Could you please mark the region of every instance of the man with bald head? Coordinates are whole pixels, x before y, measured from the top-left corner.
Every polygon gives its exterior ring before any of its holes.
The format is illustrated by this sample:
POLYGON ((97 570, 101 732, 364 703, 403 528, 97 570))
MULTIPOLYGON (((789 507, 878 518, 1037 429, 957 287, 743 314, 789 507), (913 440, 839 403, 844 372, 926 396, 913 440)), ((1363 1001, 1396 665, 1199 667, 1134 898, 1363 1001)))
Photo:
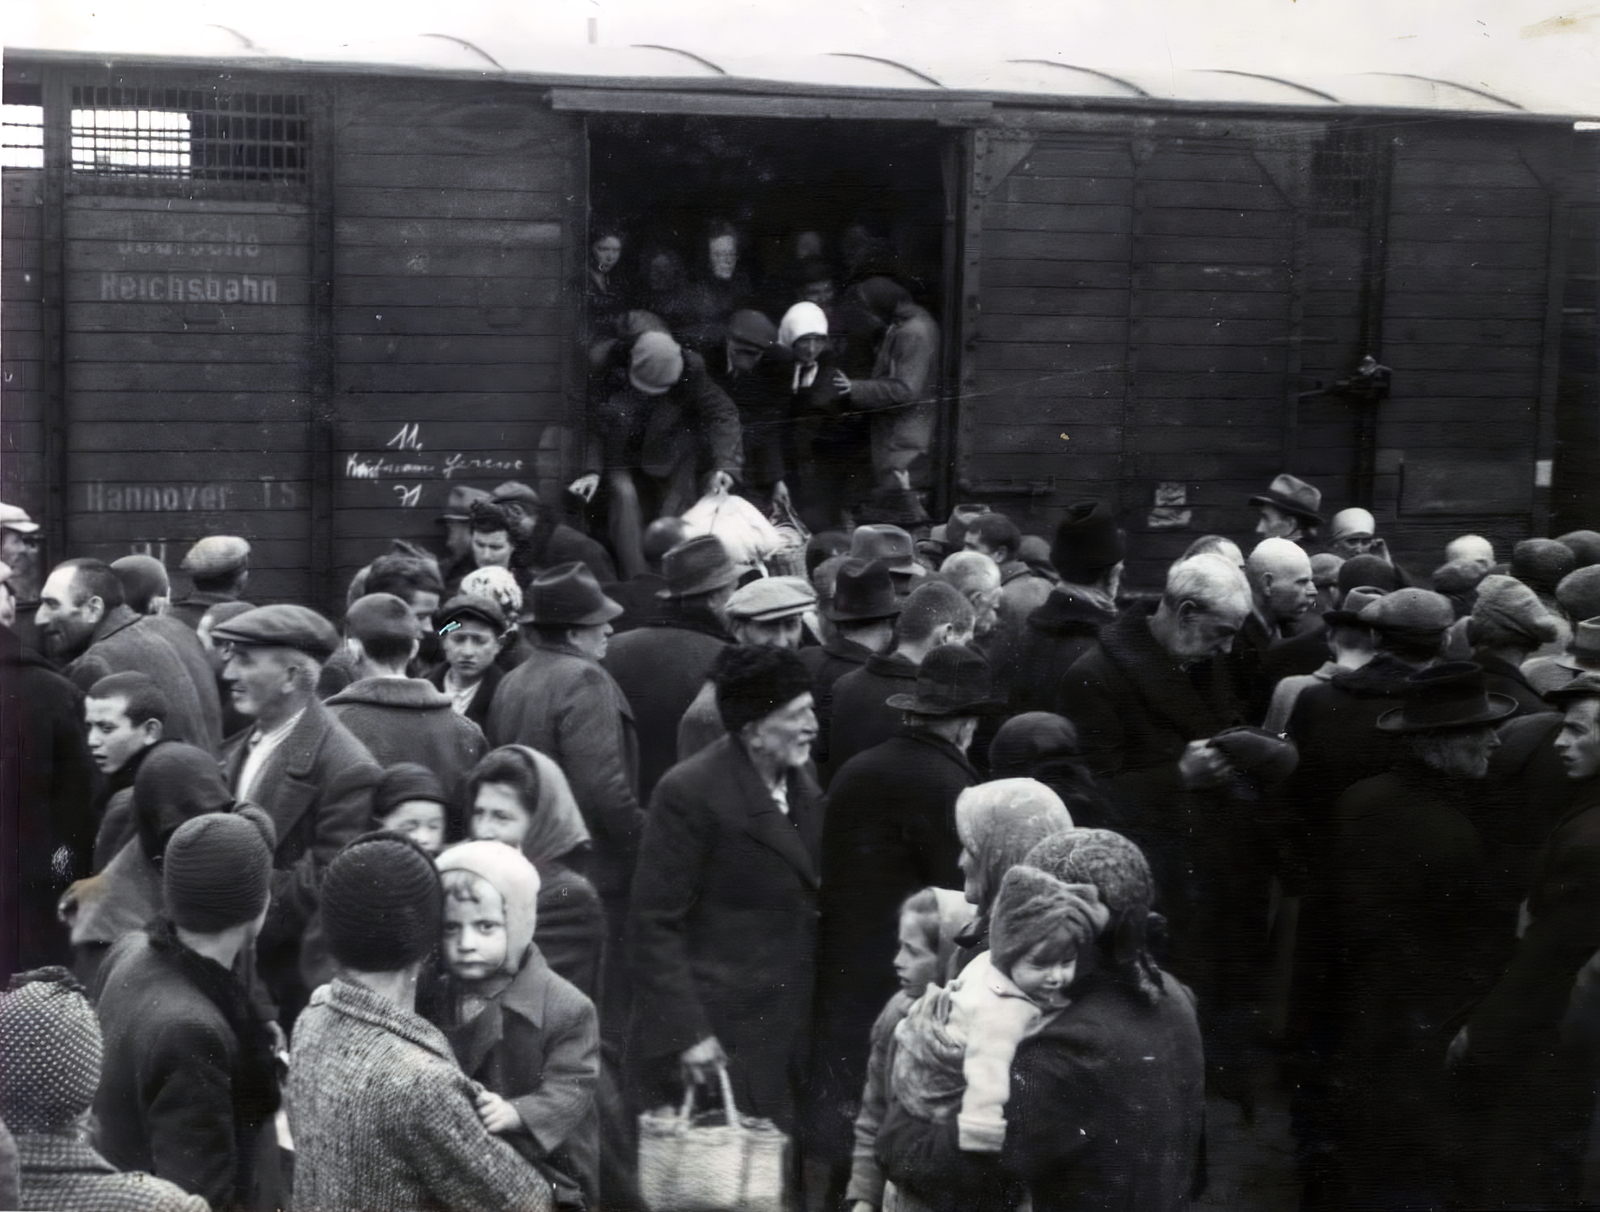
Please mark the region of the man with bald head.
POLYGON ((1263 718, 1276 683, 1286 676, 1311 673, 1322 664, 1327 650, 1322 642, 1298 646, 1301 651, 1287 645, 1313 617, 1317 594, 1310 558, 1300 545, 1282 537, 1262 539, 1246 560, 1246 575, 1251 589, 1253 606, 1231 654, 1236 684, 1246 703, 1247 716, 1253 723, 1263 718))

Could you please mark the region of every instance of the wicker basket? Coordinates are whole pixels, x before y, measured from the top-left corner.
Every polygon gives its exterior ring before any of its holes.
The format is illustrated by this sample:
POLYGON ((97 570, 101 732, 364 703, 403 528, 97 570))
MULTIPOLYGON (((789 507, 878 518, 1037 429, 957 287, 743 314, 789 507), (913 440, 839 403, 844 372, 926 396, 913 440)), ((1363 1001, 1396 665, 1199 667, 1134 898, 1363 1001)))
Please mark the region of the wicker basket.
POLYGON ((724 1110, 698 1117, 701 1121, 713 1117, 724 1122, 698 1123, 693 1109, 695 1084, 690 1083, 681 1111, 676 1116, 645 1112, 639 1116, 639 1184, 644 1201, 653 1212, 784 1212, 787 1136, 768 1120, 739 1116, 726 1069, 718 1067, 724 1110))

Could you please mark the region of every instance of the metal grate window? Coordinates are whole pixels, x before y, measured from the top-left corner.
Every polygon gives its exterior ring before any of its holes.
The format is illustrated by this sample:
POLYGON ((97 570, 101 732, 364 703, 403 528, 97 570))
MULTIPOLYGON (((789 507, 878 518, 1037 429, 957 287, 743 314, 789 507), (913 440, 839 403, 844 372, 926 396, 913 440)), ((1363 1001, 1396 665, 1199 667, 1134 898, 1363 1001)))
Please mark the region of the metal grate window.
POLYGON ((43 165, 43 109, 40 105, 4 104, 0 109, 0 167, 7 168, 40 169, 43 165))
POLYGON ((157 182, 243 182, 276 186, 300 186, 307 181, 309 158, 309 123, 305 96, 278 94, 230 94, 201 89, 94 87, 79 86, 72 89, 71 143, 74 174, 157 182))
POLYGON ((1364 228, 1368 223, 1375 200, 1385 187, 1383 146, 1370 130, 1335 125, 1313 151, 1311 166, 1312 200, 1309 218, 1312 226, 1364 228))

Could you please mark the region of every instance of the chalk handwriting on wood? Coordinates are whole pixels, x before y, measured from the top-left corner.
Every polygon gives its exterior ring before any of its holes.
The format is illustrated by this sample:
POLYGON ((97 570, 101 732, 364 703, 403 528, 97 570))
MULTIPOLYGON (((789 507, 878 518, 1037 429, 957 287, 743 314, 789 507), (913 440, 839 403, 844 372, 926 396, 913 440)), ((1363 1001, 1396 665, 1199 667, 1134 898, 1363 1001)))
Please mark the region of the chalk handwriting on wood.
POLYGON ((402 426, 400 430, 385 444, 386 448, 419 451, 424 449, 420 440, 419 423, 413 422, 402 426))
POLYGON ((397 484, 392 486, 400 501, 401 507, 410 508, 416 507, 420 502, 421 484, 412 485, 410 486, 397 484))

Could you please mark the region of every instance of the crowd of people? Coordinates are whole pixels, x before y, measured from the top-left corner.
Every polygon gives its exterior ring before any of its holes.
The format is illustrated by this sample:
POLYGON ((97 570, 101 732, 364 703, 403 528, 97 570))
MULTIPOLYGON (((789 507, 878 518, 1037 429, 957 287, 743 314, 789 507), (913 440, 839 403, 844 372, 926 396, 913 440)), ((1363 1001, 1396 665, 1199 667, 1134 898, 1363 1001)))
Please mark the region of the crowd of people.
MULTIPOLYGON (((39 564, 39 525, 20 507, 0 504, 0 708, 17 863, 7 877, 10 988, 0 998, 0 1207, 66 1209, 642 1209, 636 1124, 700 1086, 785 1135, 788 1206, 854 1212, 1178 1209, 1205 1188, 1207 1097, 1253 1107, 1287 1088, 1307 1209, 1580 1206, 1600 1042, 1600 533, 1524 539, 1507 552, 1463 534, 1427 577, 1398 564, 1365 508, 1324 515, 1318 488, 1285 473, 1252 498, 1254 537, 1200 536, 1147 598, 1124 589, 1125 532, 1103 501, 1072 504, 1048 540, 983 504, 958 505, 943 525, 873 514, 892 494, 916 504, 937 330, 901 285, 870 274, 843 293, 878 322, 871 375, 838 370, 824 303, 800 299, 775 324, 729 289, 705 354, 620 310, 596 374, 617 354, 623 381, 593 411, 599 455, 574 497, 608 486, 609 544, 523 484, 451 487, 437 553, 397 539, 354 577, 338 624, 301 602, 251 603, 247 539, 212 534, 186 553, 179 588, 151 556, 39 564), (800 540, 763 562, 683 510, 734 487, 800 540)), ((736 233, 708 242, 713 267, 736 255, 736 233)), ((594 244, 601 288, 617 236, 594 244)))

